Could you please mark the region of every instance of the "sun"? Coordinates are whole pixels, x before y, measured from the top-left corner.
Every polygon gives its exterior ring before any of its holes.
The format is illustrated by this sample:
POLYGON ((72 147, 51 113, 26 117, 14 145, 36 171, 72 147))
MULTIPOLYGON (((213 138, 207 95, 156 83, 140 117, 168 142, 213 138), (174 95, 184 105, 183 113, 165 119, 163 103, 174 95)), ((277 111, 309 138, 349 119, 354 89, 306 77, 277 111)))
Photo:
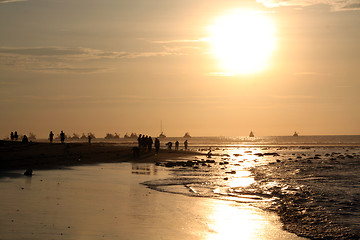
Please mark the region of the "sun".
POLYGON ((265 69, 268 65, 270 57, 275 47, 275 28, 271 19, 264 13, 248 10, 237 10, 225 15, 217 18, 209 28, 210 35, 209 40, 212 49, 211 52, 219 61, 219 65, 224 74, 228 75, 247 74, 255 73, 265 69))

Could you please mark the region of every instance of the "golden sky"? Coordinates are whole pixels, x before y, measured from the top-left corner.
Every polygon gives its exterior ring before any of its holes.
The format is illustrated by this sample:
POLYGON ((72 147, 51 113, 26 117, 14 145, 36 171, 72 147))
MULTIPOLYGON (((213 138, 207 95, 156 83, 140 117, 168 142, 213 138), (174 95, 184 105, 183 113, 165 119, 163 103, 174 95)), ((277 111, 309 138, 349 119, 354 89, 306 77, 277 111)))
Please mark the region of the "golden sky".
POLYGON ((160 122, 163 121, 163 130, 169 136, 182 136, 186 131, 195 136, 245 136, 252 130, 259 136, 272 135, 291 135, 295 130, 304 135, 325 134, 360 134, 360 0, 333 1, 317 0, 259 0, 255 1, 177 0, 101 0, 52 1, 44 0, 0 0, 0 138, 7 137, 12 130, 22 133, 34 132, 38 137, 45 138, 49 131, 70 133, 94 132, 96 136, 103 137, 107 132, 123 134, 133 132, 149 134, 155 136, 160 133, 160 122), (249 18, 244 12, 256 16, 249 18))

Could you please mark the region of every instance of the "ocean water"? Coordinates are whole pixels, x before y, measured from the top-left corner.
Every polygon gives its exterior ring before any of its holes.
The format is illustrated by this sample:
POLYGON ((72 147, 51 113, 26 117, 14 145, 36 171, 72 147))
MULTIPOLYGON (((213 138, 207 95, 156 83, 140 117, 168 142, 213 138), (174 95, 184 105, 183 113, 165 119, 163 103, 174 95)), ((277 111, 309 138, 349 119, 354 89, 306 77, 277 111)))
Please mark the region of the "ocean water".
MULTIPOLYGON (((359 239, 360 229, 360 136, 301 136, 297 137, 257 137, 253 138, 241 137, 227 138, 223 137, 205 138, 188 138, 190 150, 196 151, 206 154, 211 150, 211 156, 201 155, 193 157, 185 156, 181 159, 174 160, 169 163, 157 163, 157 165, 170 169, 172 173, 168 178, 148 181, 143 183, 150 188, 159 191, 196 197, 203 197, 214 198, 243 203, 267 210, 276 212, 280 217, 285 229, 298 235, 312 239, 359 239)), ((185 139, 179 138, 162 139, 162 143, 178 140, 182 143, 185 139)))

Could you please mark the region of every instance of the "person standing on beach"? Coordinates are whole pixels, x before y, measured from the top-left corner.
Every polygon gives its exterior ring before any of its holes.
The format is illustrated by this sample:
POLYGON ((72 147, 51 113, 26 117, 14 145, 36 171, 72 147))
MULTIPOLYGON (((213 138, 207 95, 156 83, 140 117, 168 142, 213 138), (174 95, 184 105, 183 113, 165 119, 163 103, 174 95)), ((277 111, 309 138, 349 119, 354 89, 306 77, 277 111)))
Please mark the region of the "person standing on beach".
POLYGON ((151 152, 152 147, 153 143, 153 141, 151 137, 152 136, 149 136, 148 141, 148 152, 151 152))
POLYGON ((10 137, 11 141, 15 140, 14 139, 14 134, 15 133, 11 132, 10 137))
POLYGON ((64 143, 65 139, 65 135, 63 131, 61 131, 60 136, 61 143, 64 143))
POLYGON ((28 143, 29 141, 27 136, 25 135, 24 134, 22 141, 22 143, 28 143))
POLYGON ((91 144, 91 140, 92 138, 90 134, 88 136, 88 143, 91 144))
POLYGON ((138 139, 138 145, 139 151, 141 149, 142 141, 141 142, 142 138, 142 134, 139 134, 138 139))
POLYGON ((176 141, 175 144, 175 150, 178 151, 179 149, 179 141, 176 141))
POLYGON ((142 137, 140 141, 141 147, 144 151, 144 148, 146 148, 147 136, 145 138, 145 135, 142 135, 142 137))
POLYGON ((160 142, 158 138, 156 138, 155 141, 155 146, 156 154, 160 153, 159 152, 160 146, 160 142))
POLYGON ((52 131, 50 131, 49 136, 50 143, 54 142, 53 141, 53 137, 54 135, 52 131))
POLYGON ((17 131, 15 131, 14 136, 15 141, 19 140, 18 139, 18 135, 17 131))
POLYGON ((188 147, 188 141, 186 139, 184 142, 184 147, 186 151, 188 147))

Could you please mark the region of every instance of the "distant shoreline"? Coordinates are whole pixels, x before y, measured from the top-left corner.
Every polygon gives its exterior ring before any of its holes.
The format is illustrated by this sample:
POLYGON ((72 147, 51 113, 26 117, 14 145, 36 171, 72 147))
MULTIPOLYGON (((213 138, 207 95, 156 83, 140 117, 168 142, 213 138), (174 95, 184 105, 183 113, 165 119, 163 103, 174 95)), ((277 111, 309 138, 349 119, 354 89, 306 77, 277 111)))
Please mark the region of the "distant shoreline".
POLYGON ((177 158, 185 154, 194 155, 198 155, 199 153, 188 151, 179 151, 160 149, 160 153, 156 155, 154 149, 149 153, 146 151, 141 152, 140 157, 135 159, 133 156, 133 151, 131 146, 123 146, 112 143, 95 143, 75 142, 60 144, 62 143, 51 143, 37 142, 23 143, 19 141, 8 141, 0 140, 0 171, 26 169, 51 169, 75 166, 80 165, 86 165, 104 163, 129 162, 129 161, 142 162, 149 162, 164 161, 168 159, 172 159, 177 158))

